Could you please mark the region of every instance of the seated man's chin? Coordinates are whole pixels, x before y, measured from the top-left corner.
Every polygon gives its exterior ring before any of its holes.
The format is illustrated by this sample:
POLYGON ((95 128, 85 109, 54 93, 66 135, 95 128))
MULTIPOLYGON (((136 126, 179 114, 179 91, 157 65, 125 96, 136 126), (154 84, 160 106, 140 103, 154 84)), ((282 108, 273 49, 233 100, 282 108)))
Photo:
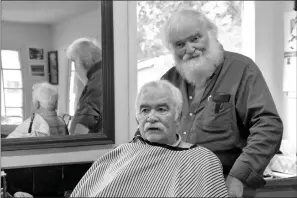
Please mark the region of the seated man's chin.
POLYGON ((157 134, 155 133, 157 132, 153 132, 149 131, 150 132, 146 132, 149 134, 146 134, 146 139, 151 142, 160 143, 162 143, 164 138, 163 135, 159 134, 161 133, 157 134))

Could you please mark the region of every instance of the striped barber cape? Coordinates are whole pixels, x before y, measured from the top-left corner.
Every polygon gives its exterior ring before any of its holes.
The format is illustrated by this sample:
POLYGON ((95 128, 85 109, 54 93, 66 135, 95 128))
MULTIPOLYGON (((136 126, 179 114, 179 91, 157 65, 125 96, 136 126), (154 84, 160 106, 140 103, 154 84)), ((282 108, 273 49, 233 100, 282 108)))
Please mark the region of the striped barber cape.
POLYGON ((227 190, 222 171, 222 166, 218 158, 208 149, 195 145, 190 148, 180 148, 148 142, 139 136, 134 138, 131 142, 120 145, 113 150, 102 156, 95 162, 78 183, 70 197, 228 197, 227 190))

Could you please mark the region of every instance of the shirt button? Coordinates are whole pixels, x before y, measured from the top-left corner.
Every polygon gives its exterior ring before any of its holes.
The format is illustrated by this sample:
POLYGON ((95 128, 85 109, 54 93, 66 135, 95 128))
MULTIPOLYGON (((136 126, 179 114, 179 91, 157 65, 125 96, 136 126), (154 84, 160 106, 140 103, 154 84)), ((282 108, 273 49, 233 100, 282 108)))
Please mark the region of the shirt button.
POLYGON ((192 99, 192 96, 189 96, 189 99, 192 99))
POLYGON ((193 114, 191 113, 188 115, 193 116, 193 114))
POLYGON ((183 132, 184 135, 186 135, 186 132, 183 132))

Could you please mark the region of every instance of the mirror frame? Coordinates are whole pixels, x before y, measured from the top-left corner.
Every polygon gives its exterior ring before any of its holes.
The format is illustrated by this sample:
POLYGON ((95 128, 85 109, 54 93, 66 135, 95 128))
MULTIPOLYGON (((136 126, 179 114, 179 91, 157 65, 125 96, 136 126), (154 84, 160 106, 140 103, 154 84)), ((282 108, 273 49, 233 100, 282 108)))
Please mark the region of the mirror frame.
POLYGON ((43 137, 25 138, 1 139, 1 150, 4 151, 27 150, 34 149, 40 149, 53 148, 87 146, 94 145, 98 145, 115 144, 115 135, 114 100, 114 51, 113 28, 113 1, 103 0, 101 3, 101 26, 102 34, 101 32, 102 54, 102 66, 103 64, 102 73, 103 93, 103 131, 104 135, 94 134, 79 135, 67 136, 57 136, 43 137))

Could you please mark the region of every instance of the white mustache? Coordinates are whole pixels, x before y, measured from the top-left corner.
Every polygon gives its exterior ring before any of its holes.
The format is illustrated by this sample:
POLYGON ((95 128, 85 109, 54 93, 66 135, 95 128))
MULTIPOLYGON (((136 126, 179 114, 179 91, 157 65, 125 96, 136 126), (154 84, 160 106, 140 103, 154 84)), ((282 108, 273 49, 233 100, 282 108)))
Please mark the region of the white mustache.
POLYGON ((155 123, 153 124, 147 123, 146 125, 145 123, 144 130, 145 131, 147 131, 151 128, 158 128, 159 130, 163 130, 164 129, 163 125, 159 123, 155 123))
POLYGON ((183 57, 183 61, 186 61, 192 58, 197 58, 201 56, 202 56, 202 51, 194 50, 196 51, 192 54, 185 54, 183 57))

